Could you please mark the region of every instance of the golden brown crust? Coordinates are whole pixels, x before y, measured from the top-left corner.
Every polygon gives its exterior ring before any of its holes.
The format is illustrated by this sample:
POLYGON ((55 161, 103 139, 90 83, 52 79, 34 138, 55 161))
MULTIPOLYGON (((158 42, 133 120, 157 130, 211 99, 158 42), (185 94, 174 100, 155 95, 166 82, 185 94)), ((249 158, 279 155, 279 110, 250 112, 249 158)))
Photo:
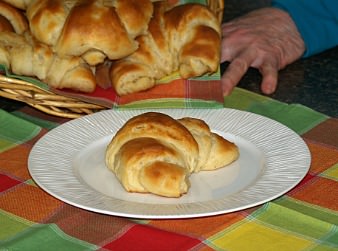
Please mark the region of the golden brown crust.
MULTIPOLYGON (((137 45, 134 39, 130 37, 126 29, 122 26, 119 18, 113 7, 107 7, 102 5, 98 5, 93 1, 87 0, 78 5, 74 6, 71 10, 65 23, 60 37, 56 46, 56 51, 61 55, 67 55, 80 56, 91 50, 103 53, 105 55, 110 59, 117 59, 128 55, 137 49, 137 45)), ((87 62, 94 65, 98 63, 97 60, 91 62, 87 62)))
POLYGON ((43 0, 39 1, 34 1, 27 7, 26 14, 29 21, 30 27, 31 32, 35 38, 39 41, 48 45, 53 46, 57 43, 61 32, 66 21, 69 10, 63 3, 63 1, 57 0, 58 1, 48 0, 43 0))
POLYGON ((115 161, 115 173, 126 190, 130 192, 150 192, 158 195, 172 197, 177 197, 187 192, 188 186, 186 181, 187 173, 182 166, 184 165, 183 160, 177 152, 166 146, 156 139, 141 137, 129 141, 122 146, 118 152, 115 161))
POLYGON ((153 11, 153 6, 151 2, 147 0, 130 0, 126 1, 124 0, 120 0, 116 2, 115 8, 118 15, 126 30, 127 30, 131 37, 135 38, 136 37, 147 32, 147 25, 152 17, 153 11))
POLYGON ((156 2, 154 5, 154 14, 149 24, 148 33, 138 38, 139 48, 129 56, 120 60, 113 65, 111 71, 112 83, 116 91, 119 95, 123 95, 150 88, 154 86, 154 82, 178 70, 182 78, 196 77, 201 75, 215 72, 218 70, 220 59, 220 47, 221 39, 219 22, 215 15, 205 6, 197 4, 188 4, 176 6, 168 10, 166 2, 156 2), (135 65, 134 70, 131 67, 129 71, 120 71, 121 65, 135 65), (143 79, 151 79, 148 85, 143 79))
POLYGON ((153 6, 150 0, 126 1, 121 0, 113 1, 77 0, 66 1, 56 0, 41 0, 32 2, 27 9, 27 16, 29 20, 32 33, 38 40, 53 47, 53 50, 62 57, 69 56, 80 56, 84 58, 89 65, 96 65, 102 63, 106 57, 112 60, 118 59, 127 56, 136 50, 138 45, 134 38, 146 32, 148 24, 153 12, 153 6))
POLYGON ((20 10, 4 2, 0 1, 0 31, 13 31, 19 34, 21 34, 27 30, 28 29, 28 25, 27 21, 25 17, 20 10))
POLYGON ((179 197, 183 194, 187 192, 190 185, 187 172, 183 167, 171 163, 163 162, 154 162, 141 170, 140 179, 142 184, 148 191, 152 191, 153 194, 159 195, 167 197, 179 197))
POLYGON ((213 29, 209 27, 205 26, 199 26, 194 29, 194 31, 189 40, 182 48, 179 55, 179 63, 180 61, 179 72, 183 78, 188 78, 202 75, 208 73, 216 72, 219 66, 220 54, 219 49, 216 45, 221 43, 221 39, 218 33, 213 29))
POLYGON ((166 6, 165 2, 156 2, 154 5, 154 11, 153 16, 148 25, 148 34, 136 38, 139 46, 136 52, 133 53, 129 56, 118 61, 113 64, 110 73, 111 81, 114 88, 117 93, 122 96, 128 94, 146 90, 151 88, 156 84, 156 80, 166 75, 171 73, 172 69, 171 64, 172 60, 165 34, 164 35, 163 14, 166 6))
POLYGON ((132 118, 125 123, 115 135, 111 142, 108 146, 106 156, 106 162, 108 167, 114 169, 115 156, 119 148, 124 144, 130 140, 141 137, 147 137, 154 138, 171 147, 177 150, 184 160, 186 166, 190 172, 193 172, 195 166, 198 158, 198 144, 188 130, 176 120, 166 114, 153 112, 147 112, 132 118))
POLYGON ((52 64, 49 70, 49 74, 46 80, 52 87, 62 89, 70 89, 82 92, 86 92, 89 93, 94 91, 96 85, 95 81, 95 77, 92 71, 86 63, 81 58, 77 57, 71 57, 63 58, 55 56, 52 64))
POLYGON ((237 146, 234 143, 230 142, 219 135, 215 133, 212 133, 212 144, 209 157, 202 170, 214 170, 228 165, 239 158, 239 151, 237 146))
POLYGON ((212 141, 211 143, 211 132, 209 126, 202 120, 194 118, 186 117, 184 118, 178 119, 178 121, 184 125, 192 134, 198 144, 199 148, 199 158, 198 163, 196 167, 196 172, 200 171, 204 166, 208 160, 210 154, 212 141))
POLYGON ((0 16, 0 32, 2 31, 6 31, 15 32, 13 27, 11 23, 9 22, 7 18, 6 18, 1 15, 0 16))
POLYGON ((2 0, 2 1, 7 3, 14 7, 21 9, 21 10, 25 10, 27 7, 33 0, 2 0))
POLYGON ((239 155, 239 152, 237 147, 234 143, 230 142, 219 135, 210 131, 210 129, 206 122, 200 119, 192 118, 187 118, 177 119, 181 123, 191 132, 195 139, 198 143, 199 147, 199 161, 195 171, 210 170, 214 170, 228 165, 237 159, 239 155))
POLYGON ((207 7, 197 4, 186 4, 184 5, 180 5, 165 13, 165 23, 172 49, 170 50, 178 53, 178 65, 181 76, 185 78, 202 75, 206 73, 212 73, 217 71, 220 60, 220 42, 221 38, 220 31, 220 26, 216 16, 207 7))
MULTIPOLYGON (((183 79, 210 73, 217 71, 219 64, 220 38, 220 26, 216 17, 206 6, 197 4, 190 4, 171 6, 166 1, 134 0, 97 1, 93 0, 19 0, 0 2, 0 31, 14 31, 19 34, 25 34, 29 27, 29 32, 36 42, 48 45, 57 59, 54 64, 50 64, 50 57, 45 58, 47 65, 54 65, 61 72, 52 74, 49 70, 49 76, 44 78, 39 76, 46 76, 46 66, 39 62, 30 70, 26 71, 55 88, 67 88, 84 92, 92 92, 97 84, 104 88, 113 87, 119 96, 147 90, 153 87, 162 78, 178 71, 183 79), (108 69, 105 64, 109 59, 110 64, 108 69), (36 69, 39 65, 43 69, 36 69)), ((1 61, 10 67, 9 53, 1 46, 1 61)), ((11 69, 16 75, 23 73, 11 69)), ((35 54, 40 56, 44 54, 40 52, 35 54)))
POLYGON ((162 196, 169 197, 178 197, 187 192, 190 186, 189 177, 191 173, 203 170, 212 170, 226 166, 237 159, 239 155, 238 147, 217 134, 211 132, 209 126, 201 119, 186 117, 177 120, 165 114, 156 112, 148 112, 136 116, 128 120, 114 136, 106 150, 106 164, 108 168, 114 172, 126 191, 130 192, 151 193, 162 196))
POLYGON ((0 52, 0 62, 4 63, 6 66, 10 66, 12 71, 13 72, 19 75, 30 76, 35 76, 49 84, 51 86, 57 88, 71 88, 75 90, 86 92, 92 92, 95 88, 95 78, 93 73, 80 57, 71 57, 63 58, 59 57, 52 51, 50 47, 44 44, 37 42, 28 32, 21 35, 11 32, 1 32, 0 37, 0 50, 6 52, 4 54, 0 52))
POLYGON ((141 91, 148 89, 154 86, 156 81, 150 69, 147 65, 143 64, 134 64, 128 61, 124 61, 117 64, 116 63, 111 66, 114 68, 114 72, 109 70, 109 73, 112 85, 117 93, 120 95, 124 95, 141 91))

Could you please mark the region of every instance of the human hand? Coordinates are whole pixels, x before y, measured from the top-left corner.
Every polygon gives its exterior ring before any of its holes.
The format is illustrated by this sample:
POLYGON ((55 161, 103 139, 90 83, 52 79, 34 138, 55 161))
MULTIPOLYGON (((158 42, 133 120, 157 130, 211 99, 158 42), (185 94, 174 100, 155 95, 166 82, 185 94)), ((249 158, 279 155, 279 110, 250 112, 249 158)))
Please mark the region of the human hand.
POLYGON ((234 88, 250 67, 257 68, 260 72, 262 76, 261 89, 264 94, 271 94, 276 90, 278 79, 278 71, 301 57, 305 50, 304 42, 289 14, 281 10, 274 8, 264 8, 256 10, 222 25, 222 49, 221 62, 229 61, 230 63, 221 79, 224 95, 229 95, 234 88))

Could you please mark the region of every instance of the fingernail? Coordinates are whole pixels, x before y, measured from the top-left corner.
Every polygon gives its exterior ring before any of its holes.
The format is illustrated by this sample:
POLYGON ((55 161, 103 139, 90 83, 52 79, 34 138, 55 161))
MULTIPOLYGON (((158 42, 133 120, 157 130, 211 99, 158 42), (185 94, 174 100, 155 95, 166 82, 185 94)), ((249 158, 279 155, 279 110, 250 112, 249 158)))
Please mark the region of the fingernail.
POLYGON ((273 85, 267 85, 263 90, 264 93, 267 94, 272 94, 275 90, 275 86, 273 85))

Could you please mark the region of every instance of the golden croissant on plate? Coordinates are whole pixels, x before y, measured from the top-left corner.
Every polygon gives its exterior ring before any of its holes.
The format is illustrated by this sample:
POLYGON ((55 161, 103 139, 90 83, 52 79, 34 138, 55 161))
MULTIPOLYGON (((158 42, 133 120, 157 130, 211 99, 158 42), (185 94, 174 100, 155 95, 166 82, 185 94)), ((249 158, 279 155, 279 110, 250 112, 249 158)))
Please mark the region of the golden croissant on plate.
POLYGON ((230 164, 238 158, 239 154, 238 147, 215 133, 211 132, 209 127, 203 120, 194 118, 187 117, 179 119, 175 119, 168 115, 156 112, 147 112, 134 117, 127 121, 118 131, 112 139, 106 150, 105 160, 108 168, 113 171, 127 192, 150 193, 166 197, 179 197, 187 192, 190 186, 189 178, 190 174, 205 170, 214 170, 230 164))

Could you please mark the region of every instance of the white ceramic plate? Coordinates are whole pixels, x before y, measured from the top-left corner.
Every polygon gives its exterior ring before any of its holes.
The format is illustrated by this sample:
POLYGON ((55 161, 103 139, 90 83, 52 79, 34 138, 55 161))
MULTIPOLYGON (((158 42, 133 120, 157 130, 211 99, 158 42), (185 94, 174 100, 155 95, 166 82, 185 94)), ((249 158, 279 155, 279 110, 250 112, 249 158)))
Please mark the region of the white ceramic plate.
POLYGON ((150 110, 108 110, 70 121, 50 131, 36 143, 30 154, 28 164, 29 170, 33 178, 40 187, 50 194, 65 202, 78 207, 92 211, 111 215, 138 218, 185 218, 215 215, 236 211, 259 205, 281 196, 299 183, 307 173, 311 162, 310 154, 306 144, 297 134, 285 126, 275 121, 262 116, 247 112, 230 109, 207 109, 200 110, 194 109, 156 110, 167 114, 175 118, 187 116, 201 118, 207 122, 211 129, 234 143, 239 147, 240 153, 239 159, 227 167, 214 171, 196 173, 190 177, 191 187, 188 193, 177 199, 171 198, 165 198, 148 194, 127 193, 120 184, 113 173, 106 168, 104 161, 105 149, 115 133, 129 118, 150 110))

